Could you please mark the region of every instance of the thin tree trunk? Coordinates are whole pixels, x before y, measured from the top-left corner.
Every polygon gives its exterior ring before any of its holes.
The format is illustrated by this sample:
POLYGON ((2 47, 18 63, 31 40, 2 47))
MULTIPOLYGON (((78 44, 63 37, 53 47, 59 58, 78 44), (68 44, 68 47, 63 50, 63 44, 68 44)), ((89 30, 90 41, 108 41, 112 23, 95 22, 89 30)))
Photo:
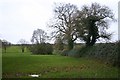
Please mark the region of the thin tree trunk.
POLYGON ((88 35, 88 37, 86 41, 86 46, 90 46, 91 39, 89 38, 92 36, 88 35))

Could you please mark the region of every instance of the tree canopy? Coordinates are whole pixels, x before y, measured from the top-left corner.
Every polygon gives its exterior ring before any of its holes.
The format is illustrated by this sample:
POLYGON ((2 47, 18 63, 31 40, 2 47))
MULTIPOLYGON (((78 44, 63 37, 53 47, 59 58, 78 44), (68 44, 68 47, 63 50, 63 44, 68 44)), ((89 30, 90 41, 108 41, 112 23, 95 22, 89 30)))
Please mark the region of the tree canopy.
POLYGON ((92 3, 91 6, 88 6, 84 5, 81 10, 79 10, 76 14, 77 17, 76 18, 75 22, 77 30, 79 33, 79 38, 84 41, 85 41, 87 46, 93 46, 97 40, 97 39, 102 38, 106 39, 110 39, 111 35, 112 35, 111 33, 107 33, 107 31, 106 31, 109 27, 109 22, 111 21, 115 21, 114 15, 112 11, 113 10, 111 10, 106 6, 101 6, 100 4, 96 3, 92 3))

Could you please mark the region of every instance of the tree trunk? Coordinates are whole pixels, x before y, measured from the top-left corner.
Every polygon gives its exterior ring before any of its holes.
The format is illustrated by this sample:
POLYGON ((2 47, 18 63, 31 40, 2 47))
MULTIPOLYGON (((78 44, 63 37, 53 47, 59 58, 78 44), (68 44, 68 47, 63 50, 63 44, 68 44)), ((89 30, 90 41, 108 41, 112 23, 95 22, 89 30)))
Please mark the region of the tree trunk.
POLYGON ((91 39, 89 38, 92 36, 88 35, 86 42, 86 46, 90 46, 91 39))
POLYGON ((96 42, 96 36, 92 36, 92 38, 89 38, 86 42, 86 46, 93 46, 96 42))
POLYGON ((92 21, 88 24, 90 24, 89 29, 88 38, 86 42, 86 46, 93 46, 96 42, 96 41, 98 34, 98 30, 97 26, 96 26, 94 21, 92 21))
POLYGON ((22 53, 24 53, 24 46, 22 46, 22 53))
POLYGON ((6 54, 6 45, 4 48, 6 54))
POLYGON ((96 36, 92 36, 92 37, 91 41, 90 46, 93 46, 95 44, 96 40, 96 36))
POLYGON ((68 39, 68 50, 69 50, 73 49, 74 45, 73 46, 74 43, 72 39, 68 39))

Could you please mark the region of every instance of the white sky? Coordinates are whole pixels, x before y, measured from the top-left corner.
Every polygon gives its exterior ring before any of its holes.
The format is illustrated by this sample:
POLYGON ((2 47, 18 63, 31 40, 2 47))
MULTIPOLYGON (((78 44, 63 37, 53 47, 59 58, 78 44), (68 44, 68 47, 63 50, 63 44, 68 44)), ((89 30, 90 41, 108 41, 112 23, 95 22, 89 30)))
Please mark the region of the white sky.
MULTIPOLYGON (((17 43, 21 38, 26 40, 30 42, 30 40, 32 36, 33 31, 37 29, 38 28, 45 30, 45 31, 50 33, 49 28, 48 29, 47 24, 49 21, 53 16, 54 1, 55 2, 62 2, 71 3, 77 5, 78 7, 79 8, 85 4, 89 5, 93 2, 96 2, 102 4, 100 5, 105 5, 112 9, 115 14, 115 18, 118 19, 118 1, 120 0, 0 0, 0 39, 5 39, 12 43, 17 43)), ((114 32, 115 32, 113 36, 112 40, 115 41, 118 39, 118 24, 117 22, 115 23, 111 23, 109 31, 114 32)))

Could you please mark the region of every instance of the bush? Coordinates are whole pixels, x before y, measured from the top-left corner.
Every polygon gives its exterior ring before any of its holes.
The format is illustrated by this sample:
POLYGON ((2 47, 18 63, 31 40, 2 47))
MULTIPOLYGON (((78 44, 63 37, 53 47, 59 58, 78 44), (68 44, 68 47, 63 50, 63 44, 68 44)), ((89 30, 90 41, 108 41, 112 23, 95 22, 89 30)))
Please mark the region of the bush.
POLYGON ((48 54, 52 54, 53 50, 53 48, 51 44, 47 43, 42 43, 40 44, 36 44, 31 47, 31 52, 34 54, 44 54, 42 55, 48 54))
MULTIPOLYGON (((82 53, 81 55, 80 52, 81 48, 83 48, 85 47, 81 47, 84 45, 81 46, 81 44, 79 45, 75 45, 73 49, 71 50, 67 50, 67 48, 62 51, 61 54, 63 56, 70 56, 77 57, 81 57, 82 53)), ((84 49, 82 49, 82 50, 83 50, 84 49)))
POLYGON ((60 50, 55 50, 54 49, 53 54, 58 55, 62 54, 62 51, 60 50))
MULTIPOLYGON (((50 44, 49 43, 45 44, 46 55, 47 54, 52 54, 53 52, 53 46, 50 44)), ((44 45, 43 44, 43 46, 44 46, 44 45)))
POLYGON ((80 49, 73 49, 68 52, 68 56, 79 57, 80 57, 79 50, 80 49))
POLYGON ((120 42, 115 42, 117 43, 104 43, 96 44, 95 46, 87 47, 83 47, 80 51, 80 55, 83 56, 87 57, 96 58, 102 60, 104 60, 105 63, 110 64, 114 66, 119 66, 120 59, 119 61, 118 58, 119 54, 118 56, 118 50, 120 50, 120 46, 118 46, 120 43, 120 42))
POLYGON ((63 56, 68 56, 69 50, 65 49, 61 52, 62 57, 63 56))

